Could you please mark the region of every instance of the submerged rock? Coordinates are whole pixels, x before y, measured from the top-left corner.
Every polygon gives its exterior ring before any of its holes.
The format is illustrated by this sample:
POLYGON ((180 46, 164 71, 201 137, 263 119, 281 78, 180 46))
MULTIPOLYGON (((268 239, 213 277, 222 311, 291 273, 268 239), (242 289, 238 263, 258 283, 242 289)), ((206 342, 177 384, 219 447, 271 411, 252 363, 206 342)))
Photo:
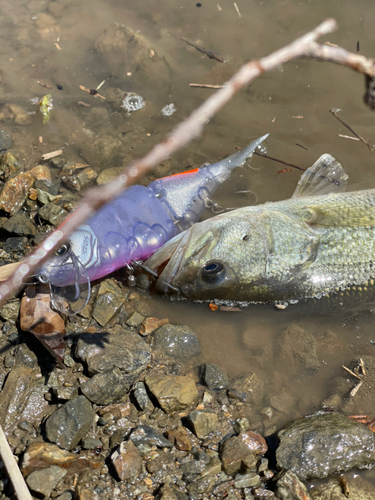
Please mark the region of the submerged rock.
POLYGON ((230 387, 228 391, 228 396, 233 399, 253 404, 258 404, 262 402, 264 393, 264 384, 262 380, 254 373, 250 373, 249 375, 241 377, 234 382, 230 387))
POLYGON ((157 400, 162 409, 167 413, 171 413, 185 409, 198 397, 198 392, 194 381, 190 377, 184 376, 162 376, 156 377, 148 376, 145 381, 148 388, 152 394, 157 400))
POLYGON ((168 323, 157 329, 153 336, 154 346, 155 349, 159 350, 170 357, 182 360, 187 360, 199 355, 201 352, 199 342, 195 334, 191 331, 189 327, 185 326, 172 325, 168 323))
POLYGON ((316 339, 312 334, 295 325, 292 325, 281 332, 275 346, 278 358, 281 364, 285 368, 288 373, 309 376, 314 375, 320 368, 320 363, 317 357, 316 346, 316 339))
POLYGON ((57 444, 63 449, 72 450, 87 433, 93 423, 95 414, 90 403, 85 396, 78 396, 78 397, 66 403, 49 417, 46 422, 46 435, 48 440, 57 444))
POLYGON ((8 180, 5 184, 0 194, 0 209, 12 215, 19 211, 27 199, 28 193, 34 182, 34 178, 28 173, 22 172, 15 177, 8 180))
POLYGON ((358 468, 362 468, 375 463, 375 434, 364 425, 354 422, 342 414, 338 413, 324 413, 298 420, 290 424, 278 433, 280 444, 276 452, 277 466, 281 469, 291 470, 302 480, 313 478, 323 478, 331 474, 358 468))
POLYGON ((122 371, 126 373, 136 373, 145 368, 149 363, 151 359, 151 350, 148 344, 138 335, 129 329, 121 329, 116 333, 108 333, 86 334, 81 335, 78 341, 75 354, 87 367, 89 374, 92 375, 117 367, 122 371))
POLYGON ((13 143, 13 139, 11 134, 9 131, 5 130, 0 130, 0 154, 4 153, 7 150, 11 148, 13 143))

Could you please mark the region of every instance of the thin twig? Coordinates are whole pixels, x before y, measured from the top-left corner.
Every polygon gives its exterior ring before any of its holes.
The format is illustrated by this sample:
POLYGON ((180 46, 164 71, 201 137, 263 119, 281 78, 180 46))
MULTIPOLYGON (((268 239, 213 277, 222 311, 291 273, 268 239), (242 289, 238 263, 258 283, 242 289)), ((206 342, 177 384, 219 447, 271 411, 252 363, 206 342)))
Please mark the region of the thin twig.
POLYGON ((42 155, 43 160, 46 160, 51 159, 60 155, 63 154, 63 150, 59 149, 61 150, 58 150, 48 153, 42 155))
POLYGON ((345 366, 343 364, 342 367, 343 368, 349 373, 353 376, 361 381, 362 381, 361 377, 345 366))
POLYGON ((295 40, 290 44, 259 60, 248 62, 220 89, 209 97, 200 107, 193 111, 189 117, 179 124, 165 140, 155 146, 142 158, 131 162, 128 168, 123 174, 104 186, 92 189, 86 193, 78 209, 58 228, 52 233, 23 261, 10 279, 0 285, 0 307, 6 299, 17 291, 26 276, 33 274, 43 262, 49 258, 62 241, 67 239, 73 231, 95 213, 100 207, 114 199, 128 186, 134 183, 152 168, 183 147, 200 135, 206 123, 242 88, 264 73, 279 68, 282 64, 298 58, 313 58, 332 62, 343 65, 364 74, 370 78, 375 78, 375 66, 374 61, 359 55, 350 53, 339 47, 320 46, 316 41, 319 37, 333 32, 338 28, 335 19, 327 19, 312 31, 295 40))
POLYGON ((208 56, 209 58, 214 59, 220 62, 224 63, 225 61, 223 58, 216 53, 201 46, 193 42, 186 38, 182 37, 181 40, 190 45, 202 53, 208 56))
POLYGON ((367 145, 370 151, 374 150, 367 140, 362 137, 357 133, 354 131, 352 127, 341 119, 337 114, 340 110, 336 109, 329 109, 330 113, 343 125, 352 133, 362 142, 367 145))
POLYGON ((32 500, 32 497, 17 464, 14 456, 10 448, 6 436, 0 424, 0 454, 12 483, 17 496, 19 500, 32 500))
POLYGON ((356 137, 348 136, 349 135, 338 134, 339 137, 352 140, 356 141, 360 141, 360 139, 356 137))
POLYGON ((303 171, 307 170, 303 168, 289 163, 269 156, 263 153, 262 153, 255 151, 254 150, 254 154, 255 154, 262 157, 275 161, 284 165, 289 166, 302 171, 303 171))
POLYGON ((224 87, 223 85, 216 85, 204 84, 190 83, 189 86, 192 87, 202 88, 215 89, 220 89, 224 87))

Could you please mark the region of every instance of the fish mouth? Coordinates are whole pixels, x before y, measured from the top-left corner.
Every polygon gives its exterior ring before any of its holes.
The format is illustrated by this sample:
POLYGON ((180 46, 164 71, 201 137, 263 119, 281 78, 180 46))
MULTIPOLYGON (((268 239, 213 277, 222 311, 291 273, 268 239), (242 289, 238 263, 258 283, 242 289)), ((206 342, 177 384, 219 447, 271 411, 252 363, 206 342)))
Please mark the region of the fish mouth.
POLYGON ((201 253, 204 252, 214 239, 214 234, 212 230, 201 232, 203 223, 199 223, 180 234, 168 242, 148 259, 145 264, 152 269, 158 271, 159 276, 155 283, 155 290, 159 293, 166 295, 178 294, 183 296, 185 293, 185 286, 191 287, 193 283, 189 283, 181 287, 178 282, 179 275, 183 272, 186 274, 186 267, 190 264, 193 259, 198 259, 201 253))

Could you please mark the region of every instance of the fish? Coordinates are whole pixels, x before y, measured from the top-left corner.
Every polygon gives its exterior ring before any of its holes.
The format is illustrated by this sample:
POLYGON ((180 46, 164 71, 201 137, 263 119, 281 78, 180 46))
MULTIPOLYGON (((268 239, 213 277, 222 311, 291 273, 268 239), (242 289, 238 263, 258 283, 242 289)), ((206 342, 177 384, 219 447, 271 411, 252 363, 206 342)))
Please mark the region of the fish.
POLYGON ((155 290, 172 298, 232 305, 245 305, 257 303, 273 303, 282 307, 309 299, 320 299, 324 297, 342 297, 351 290, 368 291, 373 286, 375 278, 375 189, 345 193, 348 177, 340 163, 329 154, 324 154, 304 172, 291 198, 286 200, 237 209, 195 224, 189 229, 173 238, 150 257, 144 264, 159 275, 155 283, 155 290))
POLYGON ((113 201, 103 207, 91 218, 74 232, 69 239, 56 250, 54 256, 41 266, 36 275, 40 283, 49 285, 52 305, 56 310, 69 314, 77 314, 89 300, 92 281, 108 275, 120 268, 144 261, 154 252, 170 239, 198 221, 205 208, 212 205, 211 198, 218 186, 228 179, 235 168, 244 165, 253 152, 268 137, 267 133, 243 149, 216 163, 156 180, 147 186, 132 185, 113 201))

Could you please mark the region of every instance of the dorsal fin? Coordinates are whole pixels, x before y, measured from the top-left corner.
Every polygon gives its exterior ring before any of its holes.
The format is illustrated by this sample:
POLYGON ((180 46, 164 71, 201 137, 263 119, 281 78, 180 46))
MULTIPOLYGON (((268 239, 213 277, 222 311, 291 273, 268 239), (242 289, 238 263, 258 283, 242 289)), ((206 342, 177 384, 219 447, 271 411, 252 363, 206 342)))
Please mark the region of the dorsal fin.
POLYGON ((340 163, 333 157, 329 154, 323 154, 312 166, 307 169, 301 177, 291 198, 322 195, 332 193, 344 192, 346 188, 348 177, 340 163))

